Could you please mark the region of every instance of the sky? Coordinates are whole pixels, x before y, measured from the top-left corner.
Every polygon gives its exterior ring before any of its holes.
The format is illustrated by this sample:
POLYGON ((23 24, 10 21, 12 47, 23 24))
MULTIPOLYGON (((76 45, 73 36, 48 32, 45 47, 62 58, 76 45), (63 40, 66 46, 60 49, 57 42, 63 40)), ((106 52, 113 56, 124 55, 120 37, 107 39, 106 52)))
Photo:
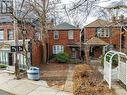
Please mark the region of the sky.
MULTIPOLYGON (((114 2, 118 1, 119 2, 119 1, 125 1, 127 6, 127 0, 100 0, 100 3, 97 5, 102 7, 109 7, 111 4, 116 4, 114 2)), ((87 21, 85 23, 83 23, 83 26, 89 24, 91 22, 95 20, 98 18, 98 16, 94 16, 93 14, 89 15, 89 17, 87 18, 87 21)), ((74 0, 62 0, 62 4, 71 4, 71 1, 73 1, 74 2, 74 0)), ((126 16, 127 16, 127 13, 126 16)), ((99 1, 99 0, 98 0, 99 1)))

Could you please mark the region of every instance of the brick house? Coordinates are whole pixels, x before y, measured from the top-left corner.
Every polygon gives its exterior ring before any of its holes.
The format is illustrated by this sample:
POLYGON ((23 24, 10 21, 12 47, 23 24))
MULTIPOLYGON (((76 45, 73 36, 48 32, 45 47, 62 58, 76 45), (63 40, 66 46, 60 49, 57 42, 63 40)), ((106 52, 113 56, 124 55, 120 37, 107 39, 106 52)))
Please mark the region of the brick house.
POLYGON ((76 27, 65 22, 66 23, 62 23, 56 26, 55 27, 48 30, 49 39, 47 42, 48 51, 47 49, 48 54, 48 58, 49 58, 55 54, 59 53, 60 52, 64 52, 68 54, 69 54, 71 60, 72 59, 80 59, 80 48, 81 50, 80 45, 80 28, 78 27, 76 27))
MULTIPOLYGON (((15 63, 15 53, 10 51, 11 46, 15 46, 16 32, 14 30, 13 18, 9 15, 1 15, 0 18, 0 45, 1 43, 0 48, 0 63, 2 63, 10 65, 14 65, 15 63)), ((28 54, 29 58, 29 62, 30 61, 32 65, 40 64, 41 62, 41 46, 39 42, 39 40, 37 44, 34 40, 31 39, 33 39, 34 35, 36 32, 35 27, 30 23, 26 23, 25 28, 27 30, 26 41, 26 45, 29 52, 28 54)), ((18 59, 20 64, 25 64, 25 58, 23 54, 19 52, 18 55, 18 59)), ((20 45, 21 46, 23 42, 22 39, 21 33, 19 31, 18 33, 18 45, 20 45)), ((17 28, 17 25, 16 26, 17 28)))
MULTIPOLYGON (((89 55, 92 58, 98 58, 102 55, 109 50, 115 50, 120 51, 120 47, 122 52, 123 51, 127 50, 126 48, 127 42, 127 32, 125 32, 125 29, 121 28, 121 26, 119 24, 112 21, 110 22, 100 19, 98 19, 89 24, 85 26, 82 32, 83 32, 82 34, 83 42, 85 45, 85 47, 87 43, 91 42, 93 44, 87 46, 89 46, 89 51, 88 49, 89 55), (103 43, 105 44, 100 44, 103 43), (106 44, 107 43, 109 44, 106 44)), ((124 20, 124 26, 126 21, 127 20, 124 20)), ((123 27, 126 28, 126 26, 123 27)), ((119 21, 118 19, 117 22, 119 21)))

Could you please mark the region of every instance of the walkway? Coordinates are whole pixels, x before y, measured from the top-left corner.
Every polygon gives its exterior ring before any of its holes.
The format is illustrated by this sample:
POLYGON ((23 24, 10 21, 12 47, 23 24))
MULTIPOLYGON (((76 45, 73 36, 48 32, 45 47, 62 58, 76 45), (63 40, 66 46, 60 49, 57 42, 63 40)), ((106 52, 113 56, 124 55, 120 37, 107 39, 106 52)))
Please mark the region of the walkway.
POLYGON ((0 89, 1 89, 8 92, 18 95, 73 95, 72 93, 68 92, 67 92, 53 88, 49 87, 46 82, 42 80, 38 81, 33 81, 25 79, 17 80, 15 80, 13 75, 10 75, 6 73, 4 73, 0 71, 0 86, 1 84, 0 89))
POLYGON ((73 73, 75 65, 74 64, 70 64, 67 66, 69 66, 67 78, 64 89, 64 91, 73 92, 73 73))

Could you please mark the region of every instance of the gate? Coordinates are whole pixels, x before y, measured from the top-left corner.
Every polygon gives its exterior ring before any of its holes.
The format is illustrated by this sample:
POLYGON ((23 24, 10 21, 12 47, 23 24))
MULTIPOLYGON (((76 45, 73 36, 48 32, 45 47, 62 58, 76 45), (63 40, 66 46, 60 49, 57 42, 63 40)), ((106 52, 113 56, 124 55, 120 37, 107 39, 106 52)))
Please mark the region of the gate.
POLYGON ((104 57, 104 80, 106 80, 106 81, 109 85, 110 90, 111 88, 112 80, 116 80, 115 79, 122 81, 126 86, 127 88, 127 55, 121 52, 114 51, 110 51, 106 53, 104 57), (118 55, 118 66, 116 68, 112 69, 112 60, 115 55, 118 55))

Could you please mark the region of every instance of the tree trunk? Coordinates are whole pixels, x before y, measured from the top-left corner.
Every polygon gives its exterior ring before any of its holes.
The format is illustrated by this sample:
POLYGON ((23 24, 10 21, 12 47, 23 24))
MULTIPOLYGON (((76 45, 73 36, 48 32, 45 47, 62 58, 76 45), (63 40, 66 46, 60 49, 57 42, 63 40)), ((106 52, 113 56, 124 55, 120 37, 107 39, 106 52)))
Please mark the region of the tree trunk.
POLYGON ((43 48, 42 53, 43 51, 42 55, 43 53, 42 57, 43 55, 42 59, 42 63, 45 63, 43 64, 47 63, 47 49, 46 44, 43 44, 42 50, 43 48))

